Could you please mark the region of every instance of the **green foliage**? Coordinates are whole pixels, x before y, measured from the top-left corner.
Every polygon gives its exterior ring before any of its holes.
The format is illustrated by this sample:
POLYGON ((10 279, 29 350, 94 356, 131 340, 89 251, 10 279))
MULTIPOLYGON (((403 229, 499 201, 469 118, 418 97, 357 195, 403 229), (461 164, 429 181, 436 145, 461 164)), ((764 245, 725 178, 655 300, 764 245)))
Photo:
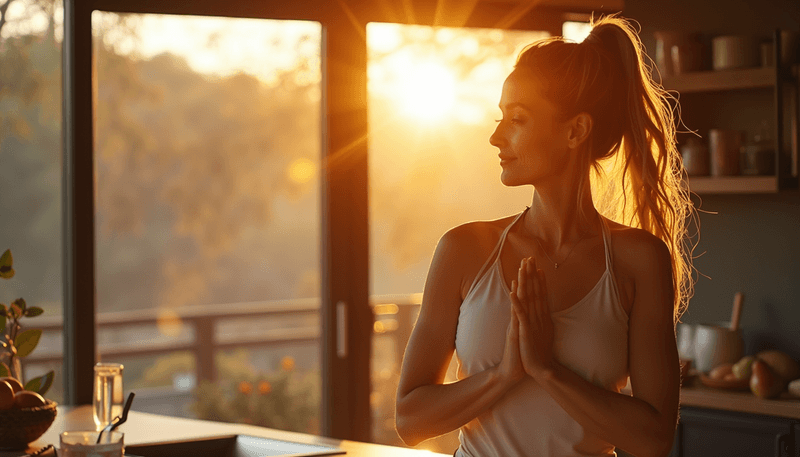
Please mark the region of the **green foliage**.
MULTIPOLYGON (((2 342, 2 362, 0 362, 0 377, 13 377, 22 381, 19 359, 26 357, 32 353, 38 344, 42 334, 42 329, 29 329, 21 331, 20 319, 24 317, 35 317, 42 314, 43 310, 38 307, 28 307, 24 298, 17 298, 7 308, 4 304, 0 304, 2 331, 7 331, 4 336, 6 340, 2 342)), ((30 380, 25 384, 25 388, 44 395, 51 386, 55 372, 51 371, 39 377, 30 380)), ((13 260, 10 250, 6 250, 0 260, 0 264, 12 273, 3 277, 9 280, 13 275, 13 260)))
POLYGON ((285 430, 309 433, 319 433, 319 424, 320 384, 318 372, 299 373, 293 370, 281 369, 273 373, 265 375, 252 373, 247 377, 221 383, 201 382, 196 391, 196 402, 193 407, 194 411, 198 418, 225 422, 250 424, 285 430))
POLYGON ((13 260, 12 255, 10 249, 7 249, 0 258, 0 278, 9 279, 13 277, 15 273, 13 267, 13 260))
POLYGON ((30 329, 20 333, 17 337, 14 342, 17 349, 17 356, 21 358, 27 357, 36 347, 42 334, 42 329, 30 329))
POLYGON ((54 377, 54 372, 50 371, 44 375, 30 380, 24 386, 25 390, 33 391, 38 393, 43 396, 49 389, 52 385, 54 377))

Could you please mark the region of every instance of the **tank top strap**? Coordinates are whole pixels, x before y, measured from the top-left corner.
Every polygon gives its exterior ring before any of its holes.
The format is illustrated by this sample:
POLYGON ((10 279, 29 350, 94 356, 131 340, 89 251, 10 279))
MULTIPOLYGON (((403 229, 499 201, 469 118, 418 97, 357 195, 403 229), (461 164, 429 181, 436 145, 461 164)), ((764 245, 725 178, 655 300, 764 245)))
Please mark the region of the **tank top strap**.
POLYGON ((613 271, 613 256, 612 251, 610 229, 606 218, 602 216, 599 216, 602 224, 602 232, 604 247, 605 254, 606 268, 609 271, 613 271))
POLYGON ((527 206, 504 230, 499 240, 474 279, 470 287, 470 291, 472 290, 488 269, 499 257, 508 233, 510 230, 522 216, 526 213, 529 208, 527 206))

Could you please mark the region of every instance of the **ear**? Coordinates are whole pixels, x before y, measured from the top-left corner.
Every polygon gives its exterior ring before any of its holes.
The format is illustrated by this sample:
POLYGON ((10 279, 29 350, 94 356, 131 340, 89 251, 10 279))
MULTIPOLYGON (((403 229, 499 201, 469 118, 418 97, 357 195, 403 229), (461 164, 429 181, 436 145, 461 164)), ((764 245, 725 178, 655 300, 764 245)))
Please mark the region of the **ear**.
POLYGON ((570 126, 568 136, 568 144, 570 148, 576 148, 582 144, 588 137, 591 132, 593 125, 592 117, 587 113, 583 112, 580 113, 570 120, 570 126))

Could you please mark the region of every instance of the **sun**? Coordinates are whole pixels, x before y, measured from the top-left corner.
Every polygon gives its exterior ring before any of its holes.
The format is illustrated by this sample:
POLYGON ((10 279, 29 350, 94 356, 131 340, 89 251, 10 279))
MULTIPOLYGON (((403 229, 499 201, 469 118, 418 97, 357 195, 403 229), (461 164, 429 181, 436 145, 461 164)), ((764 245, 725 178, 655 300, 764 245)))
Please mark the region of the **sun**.
POLYGON ((400 81, 398 91, 395 95, 398 99, 402 111, 405 115, 424 122, 440 121, 446 118, 447 114, 451 113, 456 101, 456 78, 452 71, 440 63, 432 61, 411 63, 407 68, 404 76, 400 81))

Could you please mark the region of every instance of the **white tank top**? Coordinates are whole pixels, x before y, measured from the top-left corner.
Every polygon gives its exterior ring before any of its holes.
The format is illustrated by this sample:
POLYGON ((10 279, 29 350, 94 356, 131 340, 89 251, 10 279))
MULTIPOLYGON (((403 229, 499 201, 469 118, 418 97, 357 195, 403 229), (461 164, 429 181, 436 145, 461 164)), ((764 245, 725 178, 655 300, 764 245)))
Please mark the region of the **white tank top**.
MULTIPOLYGON (((455 455, 459 457, 565 456, 616 456, 613 445, 588 432, 566 412, 531 377, 526 377, 488 410, 462 427, 459 434, 460 445, 455 455)), ((606 266, 605 272, 587 295, 569 308, 551 313, 554 327, 553 351, 555 360, 595 385, 617 392, 626 385, 628 377, 628 315, 621 305, 612 269, 610 234, 606 220, 601 217, 606 266)), ((507 328, 510 321, 511 306, 508 287, 504 280, 500 256, 509 229, 524 215, 524 210, 504 231, 497 245, 479 272, 460 308, 455 345, 458 364, 458 379, 465 378, 499 364, 503 355, 507 328)))

